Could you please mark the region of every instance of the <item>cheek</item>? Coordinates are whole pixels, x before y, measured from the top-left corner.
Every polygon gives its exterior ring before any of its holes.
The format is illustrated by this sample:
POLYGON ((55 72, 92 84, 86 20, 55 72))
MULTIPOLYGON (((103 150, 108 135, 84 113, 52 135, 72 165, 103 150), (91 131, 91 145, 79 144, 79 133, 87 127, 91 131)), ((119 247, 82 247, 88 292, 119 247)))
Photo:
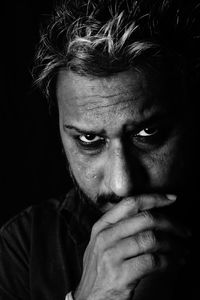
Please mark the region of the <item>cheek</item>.
POLYGON ((92 159, 80 154, 78 150, 77 150, 72 147, 65 147, 65 150, 68 161, 72 172, 79 186, 84 192, 86 195, 93 199, 98 193, 101 185, 102 175, 102 169, 98 162, 95 158, 92 159))
POLYGON ((178 145, 175 141, 174 143, 165 146, 161 148, 158 152, 154 153, 151 154, 148 158, 149 159, 144 159, 144 163, 146 167, 148 174, 150 185, 153 187, 160 187, 176 185, 179 181, 182 169, 182 158, 181 153, 179 152, 179 148, 178 145))

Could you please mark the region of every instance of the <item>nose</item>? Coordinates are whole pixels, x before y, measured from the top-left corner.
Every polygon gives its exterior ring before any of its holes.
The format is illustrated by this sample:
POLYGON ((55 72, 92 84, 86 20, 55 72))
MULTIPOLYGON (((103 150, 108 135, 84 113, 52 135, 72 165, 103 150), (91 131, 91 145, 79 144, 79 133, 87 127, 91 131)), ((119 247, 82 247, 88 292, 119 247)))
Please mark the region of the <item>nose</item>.
POLYGON ((112 149, 105 167, 106 168, 105 175, 105 179, 104 177, 106 187, 109 193, 113 193, 117 196, 122 197, 126 197, 130 196, 131 191, 133 187, 133 185, 130 172, 130 167, 127 160, 126 156, 123 150, 122 146, 119 146, 114 149, 112 149))

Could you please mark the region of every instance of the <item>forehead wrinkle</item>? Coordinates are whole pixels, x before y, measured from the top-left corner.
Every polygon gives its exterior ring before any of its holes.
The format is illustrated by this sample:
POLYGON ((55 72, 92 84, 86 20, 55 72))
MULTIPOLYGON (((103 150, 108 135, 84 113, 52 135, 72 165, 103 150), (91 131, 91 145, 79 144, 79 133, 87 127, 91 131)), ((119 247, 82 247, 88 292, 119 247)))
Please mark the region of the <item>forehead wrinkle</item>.
MULTIPOLYGON (((126 91, 122 92, 120 94, 120 92, 115 94, 103 96, 104 95, 96 94, 89 95, 82 97, 81 98, 81 99, 85 99, 90 98, 88 99, 96 97, 105 99, 110 98, 117 97, 115 96, 127 95, 130 93, 128 92, 124 92, 126 91)), ((74 96, 76 97, 72 97, 71 99, 78 100, 80 99, 80 96, 74 96)))
MULTIPOLYGON (((89 108, 86 110, 90 111, 97 110, 95 109, 107 108, 118 105, 119 104, 123 102, 124 101, 119 101, 118 103, 105 105, 101 106, 97 106, 93 108, 89 108)), ((123 104, 126 104, 122 107, 120 107, 120 111, 122 111, 127 108, 128 105, 129 107, 128 102, 132 102, 132 100, 127 100, 129 101, 125 101, 127 102, 123 104)))
POLYGON ((131 102, 133 102, 133 100, 137 100, 137 98, 132 99, 132 98, 130 99, 123 99, 119 101, 114 103, 110 103, 105 105, 96 105, 98 104, 97 101, 92 102, 83 104, 80 104, 79 107, 82 107, 89 106, 87 109, 89 111, 95 110, 101 108, 108 108, 114 106, 116 106, 122 103, 124 104, 124 107, 120 107, 121 111, 122 110, 127 107, 127 105, 131 102), (93 106, 95 107, 89 107, 92 106, 93 106))

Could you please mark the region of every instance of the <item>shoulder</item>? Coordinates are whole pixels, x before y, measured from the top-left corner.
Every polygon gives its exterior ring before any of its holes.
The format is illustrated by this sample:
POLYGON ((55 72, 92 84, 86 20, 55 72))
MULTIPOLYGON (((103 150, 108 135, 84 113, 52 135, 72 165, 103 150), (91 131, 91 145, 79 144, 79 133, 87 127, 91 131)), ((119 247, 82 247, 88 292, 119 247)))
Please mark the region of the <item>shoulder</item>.
POLYGON ((73 203, 74 199, 74 192, 75 191, 71 190, 65 195, 63 195, 58 198, 54 198, 43 201, 41 203, 30 206, 26 208, 6 222, 1 228, 0 226, 0 236, 3 236, 8 232, 12 230, 16 227, 23 227, 23 226, 27 228, 31 225, 35 218, 40 219, 40 218, 44 220, 44 217, 49 215, 54 216, 58 216, 62 215, 63 211, 68 210, 70 215, 71 209, 71 203, 73 203))
POLYGON ((74 196, 73 191, 69 191, 67 194, 57 199, 51 199, 44 201, 39 204, 28 207, 5 223, 0 229, 0 257, 5 250, 7 254, 9 252, 12 250, 19 249, 24 257, 24 253, 29 253, 31 245, 35 240, 39 241, 43 244, 43 241, 47 242, 58 234, 60 229, 64 227, 66 234, 70 231, 72 215, 73 215, 72 210, 71 212, 69 203, 73 202, 74 196))
MULTIPOLYGON (((42 271, 41 267, 37 273, 37 277, 33 274, 39 266, 46 265, 48 260, 49 264, 59 260, 59 255, 58 250, 61 246, 60 237, 64 231, 66 238, 68 234, 67 244, 67 245, 71 245, 71 238, 68 233, 70 214, 63 217, 63 210, 65 210, 65 203, 68 197, 62 197, 59 199, 53 199, 45 201, 38 205, 34 205, 25 209, 2 226, 0 230, 0 299, 3 292, 10 295, 11 299, 14 295, 18 295, 20 299, 29 299, 30 274, 36 279, 42 271)), ((61 264, 56 263, 60 266, 61 264)))
POLYGON ((53 213, 55 214, 59 214, 59 209, 61 205, 61 201, 60 201, 56 199, 52 199, 45 201, 37 205, 33 205, 25 209, 5 223, 0 229, 0 236, 4 238, 5 237, 10 234, 14 233, 23 232, 24 234, 29 231, 35 216, 40 217, 42 218, 44 214, 45 215, 53 213))
POLYGON ((47 223, 58 215, 59 215, 59 209, 61 205, 61 201, 54 199, 50 199, 52 200, 45 201, 40 204, 31 206, 25 209, 5 223, 0 229, 0 256, 5 250, 7 254, 8 253, 15 252, 18 248, 23 254, 29 252, 30 248, 30 244, 32 236, 32 232, 34 231, 34 227, 38 225, 40 226, 44 226, 48 227, 49 225, 45 223, 47 223))

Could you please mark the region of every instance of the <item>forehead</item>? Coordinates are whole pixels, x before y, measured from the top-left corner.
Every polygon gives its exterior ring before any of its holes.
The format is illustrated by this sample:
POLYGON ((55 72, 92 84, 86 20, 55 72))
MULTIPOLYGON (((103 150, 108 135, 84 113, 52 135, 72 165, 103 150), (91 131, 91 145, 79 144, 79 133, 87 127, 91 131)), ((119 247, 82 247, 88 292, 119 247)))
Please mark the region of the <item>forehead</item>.
POLYGON ((57 96, 59 107, 59 111, 63 118, 67 118, 68 121, 86 122, 90 123, 89 126, 98 126, 99 122, 104 122, 105 124, 112 120, 121 120, 128 122, 133 120, 138 121, 142 118, 148 117, 148 114, 152 114, 152 111, 159 109, 160 110, 164 108, 163 101, 165 94, 162 82, 159 83, 159 78, 155 78, 141 72, 131 71, 122 72, 112 76, 104 78, 90 78, 78 75, 68 71, 60 71, 57 83, 57 96))

